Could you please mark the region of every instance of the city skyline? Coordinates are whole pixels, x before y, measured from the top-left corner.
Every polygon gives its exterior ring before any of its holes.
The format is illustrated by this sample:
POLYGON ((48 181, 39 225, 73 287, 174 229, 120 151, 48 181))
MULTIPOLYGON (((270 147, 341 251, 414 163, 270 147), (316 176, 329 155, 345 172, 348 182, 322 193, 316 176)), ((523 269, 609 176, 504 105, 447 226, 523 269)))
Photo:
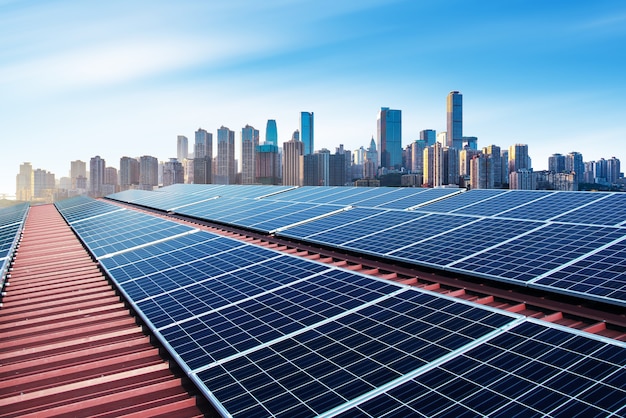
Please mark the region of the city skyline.
POLYGON ((626 7, 619 2, 485 3, 470 6, 459 2, 436 3, 369 1, 335 3, 235 2, 226 6, 189 2, 128 5, 120 1, 88 6, 78 2, 62 1, 51 4, 40 2, 4 2, 0 28, 3 52, 1 110, 4 116, 0 129, 3 147, 0 175, 0 194, 14 195, 16 176, 23 161, 62 177, 68 176, 71 161, 100 156, 116 168, 122 156, 152 155, 163 161, 176 156, 175 139, 179 134, 191 138, 199 126, 213 133, 223 124, 236 132, 247 124, 262 129, 269 118, 276 120, 280 147, 299 126, 300 111, 315 112, 315 149, 333 149, 340 144, 351 150, 367 145, 376 132, 376 112, 384 106, 403 111, 402 148, 419 137, 420 130, 446 131, 446 94, 453 90, 463 93, 463 135, 478 137, 479 147, 495 144, 504 148, 517 143, 527 143, 534 168, 547 169, 549 155, 579 151, 586 161, 614 157, 626 160, 621 143, 626 136, 625 105, 621 99, 626 89, 621 74, 624 59, 619 53, 625 37, 626 7), (247 18, 254 22, 248 27, 234 24, 247 18), (453 55, 455 66, 445 64, 453 55))

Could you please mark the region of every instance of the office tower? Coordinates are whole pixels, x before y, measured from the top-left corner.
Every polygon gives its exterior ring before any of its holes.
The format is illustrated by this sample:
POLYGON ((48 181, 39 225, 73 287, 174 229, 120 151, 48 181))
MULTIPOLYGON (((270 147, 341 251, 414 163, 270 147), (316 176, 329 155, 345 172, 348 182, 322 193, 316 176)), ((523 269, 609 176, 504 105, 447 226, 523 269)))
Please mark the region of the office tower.
POLYGON ((295 141, 300 141, 300 132, 299 130, 295 130, 292 135, 292 137, 291 139, 295 141))
POLYGON ((174 184, 180 184, 184 183, 184 171, 182 163, 178 159, 174 158, 170 158, 169 161, 164 163, 163 172, 163 186, 168 186, 174 184))
POLYGON ((336 148, 335 155, 344 155, 345 175, 346 181, 351 180, 352 178, 352 152, 344 148, 343 144, 340 144, 340 146, 336 148))
POLYGON ((104 178, 104 183, 102 186, 104 196, 115 193, 119 191, 118 170, 113 167, 105 167, 104 178))
POLYGON ((501 172, 501 181, 503 185, 508 185, 509 183, 509 170, 508 166, 509 154, 508 150, 504 149, 501 149, 501 163, 502 167, 501 172))
POLYGON ((217 184, 235 184, 236 176, 235 145, 235 132, 226 127, 222 126, 218 130, 217 141, 218 143, 216 175, 214 181, 217 184))
POLYGON ((77 180, 79 177, 86 178, 87 176, 86 167, 86 163, 80 160, 71 161, 70 173, 71 184, 71 188, 74 190, 78 189, 77 184, 77 180))
POLYGON ((557 173, 565 172, 566 158, 564 155, 557 153, 550 156, 548 160, 548 170, 552 172, 557 173))
POLYGON ((571 152, 566 156, 565 167, 565 171, 572 172, 576 174, 577 183, 581 183, 584 179, 583 172, 584 174, 584 166, 583 157, 581 153, 575 152, 571 152))
POLYGON ((530 159, 528 153, 528 144, 516 144, 509 147, 508 158, 508 170, 509 174, 523 169, 531 169, 530 159))
POLYGON ((583 182, 586 183, 594 183, 594 171, 595 161, 591 161, 589 162, 585 162, 584 165, 584 178, 583 182))
POLYGON ((33 198, 43 200, 50 203, 53 201, 54 193, 56 187, 55 184, 55 178, 54 174, 42 169, 35 169, 33 172, 33 198))
POLYGON ((607 177, 607 161, 603 158, 602 158, 594 162, 594 183, 602 184, 606 183, 607 177))
POLYGON ((455 148, 458 150, 462 149, 463 145, 463 139, 462 126, 463 122, 462 111, 462 95, 457 91, 451 91, 447 97, 447 146, 455 148))
POLYGON ((304 145, 304 155, 313 154, 314 150, 314 112, 301 112, 300 119, 300 128, 299 132, 300 138, 304 145))
POLYGON ((443 149, 443 185, 459 185, 459 150, 455 148, 445 147, 443 149))
POLYGON ((304 163, 304 186, 329 186, 330 168, 330 151, 326 149, 316 151, 314 154, 304 155, 303 161, 304 163))
POLYGON ((427 140, 420 139, 415 141, 410 145, 411 159, 411 166, 407 168, 409 168, 412 173, 423 174, 424 167, 423 160, 423 154, 424 150, 427 146, 427 140))
MULTIPOLYGON (((280 162, 278 148, 276 145, 267 142, 256 147, 255 158, 255 182, 260 184, 271 185, 279 184, 279 170, 280 162)), ((243 181, 243 175, 242 177, 242 183, 243 181)))
POLYGON ((345 186, 347 179, 347 172, 348 172, 346 164, 347 157, 345 153, 337 152, 334 154, 329 155, 328 162, 329 166, 328 173, 328 186, 345 186))
POLYGON ((474 136, 470 136, 472 137, 464 137, 462 138, 462 142, 463 148, 468 148, 474 150, 478 150, 478 138, 474 136))
POLYGON ((611 157, 607 162, 607 183, 612 184, 616 184, 620 177, 620 171, 621 167, 620 160, 615 157, 611 157))
POLYGON ((274 146, 278 147, 278 141, 277 128, 276 121, 272 119, 268 119, 266 127, 266 131, 265 142, 268 144, 274 145, 274 146))
POLYGON ((303 186, 304 167, 303 162, 304 145, 301 141, 292 138, 291 140, 283 143, 283 185, 292 186, 303 186))
POLYGON ((437 142, 432 146, 425 148, 423 155, 424 173, 424 183, 430 187, 441 187, 444 183, 444 152, 443 154, 444 147, 439 143, 437 142))
POLYGON ((198 158, 194 158, 193 163, 193 167, 191 179, 187 180, 196 184, 211 184, 213 180, 213 159, 208 156, 198 158))
POLYGON ((379 167, 390 169, 400 169, 402 166, 402 159, 401 130, 402 126, 401 119, 401 110, 394 110, 387 107, 382 107, 377 118, 377 145, 379 162, 379 167))
POLYGON ((188 158, 189 151, 188 150, 188 139, 187 137, 182 135, 178 135, 177 138, 177 157, 178 161, 182 162, 183 160, 188 158))
POLYGON ((99 156, 95 156, 90 159, 90 174, 89 178, 90 184, 90 195, 93 197, 103 197, 103 189, 105 169, 106 164, 104 159, 99 156))
POLYGON ((255 170, 256 150, 259 144, 259 131, 247 124, 241 131, 241 168, 242 166, 241 184, 254 184, 256 171, 255 170))
POLYGON ((437 136, 436 130, 428 129, 420 131, 419 135, 419 139, 424 141, 426 142, 426 146, 432 146, 436 142, 437 136))
POLYGON ((127 190, 139 184, 139 162, 137 159, 124 156, 120 159, 119 182, 121 191, 127 190))
POLYGON ((481 153, 479 151, 468 148, 463 148, 459 153, 459 176, 468 179, 470 176, 470 170, 471 162, 474 156, 475 156, 481 153))
POLYGON ((15 178, 15 197, 17 200, 30 201, 33 197, 33 166, 29 163, 24 163, 20 165, 20 171, 15 178))
POLYGON ((159 183, 159 163, 157 158, 150 156, 145 155, 139 158, 139 188, 146 190, 153 190, 159 183))
POLYGON ((436 134, 436 143, 438 143, 442 146, 447 146, 447 132, 440 132, 436 134))
MULTIPOLYGON (((493 162, 494 154, 476 153, 478 154, 474 154, 470 162, 470 189, 493 189, 495 176, 493 162)), ((498 153, 498 158, 500 158, 500 153, 498 153)))
POLYGON ((212 159, 213 157, 213 138, 212 133, 208 133, 205 129, 199 128, 195 133, 194 154, 194 158, 202 158, 206 156, 212 159))
POLYGON ((535 190, 536 188, 537 173, 533 172, 532 169, 522 168, 510 173, 509 176, 509 188, 519 190, 535 190))
POLYGON ((502 188, 504 183, 509 183, 503 180, 505 177, 508 178, 508 169, 506 166, 505 160, 503 160, 501 147, 494 145, 490 145, 482 148, 482 153, 486 155, 491 159, 490 163, 493 168, 493 188, 502 188))

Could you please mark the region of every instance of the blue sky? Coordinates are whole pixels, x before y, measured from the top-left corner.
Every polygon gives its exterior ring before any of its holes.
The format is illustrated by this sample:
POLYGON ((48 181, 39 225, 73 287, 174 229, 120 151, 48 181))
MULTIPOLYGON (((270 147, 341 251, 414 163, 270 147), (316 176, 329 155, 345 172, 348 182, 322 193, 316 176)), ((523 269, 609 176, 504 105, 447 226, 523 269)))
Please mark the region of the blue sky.
POLYGON ((341 1, 246 0, 216 1, 0 1, 0 193, 15 194, 15 177, 22 162, 54 172, 57 178, 68 175, 71 160, 87 161, 97 154, 106 159, 108 166, 118 167, 120 156, 153 155, 163 160, 176 155, 176 135, 186 135, 191 141, 198 126, 215 133, 222 124, 237 132, 248 123, 260 130, 263 140, 266 119, 277 119, 279 144, 287 140, 298 126, 299 111, 315 111, 315 147, 333 149, 341 142, 348 150, 368 145, 376 130, 376 115, 381 106, 403 110, 403 146, 412 142, 422 129, 446 130, 445 99, 450 90, 460 90, 464 97, 464 135, 478 137, 479 147, 495 144, 502 147, 527 142, 535 169, 547 169, 547 157, 554 152, 582 151, 585 161, 616 156, 626 164, 626 3, 619 1, 499 1, 484 0, 401 1, 377 0, 341 1))

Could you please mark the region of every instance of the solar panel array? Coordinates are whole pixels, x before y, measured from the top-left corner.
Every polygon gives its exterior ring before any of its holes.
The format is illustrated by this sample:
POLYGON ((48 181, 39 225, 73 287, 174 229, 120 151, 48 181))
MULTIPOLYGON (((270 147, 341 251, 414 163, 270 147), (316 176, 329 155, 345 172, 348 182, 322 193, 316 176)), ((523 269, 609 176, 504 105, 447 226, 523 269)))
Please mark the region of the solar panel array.
MULTIPOLYGON (((620 263, 622 241, 626 230, 626 195, 616 193, 568 192, 508 190, 474 190, 464 193, 456 189, 324 187, 280 188, 276 186, 200 186, 177 185, 151 194, 151 206, 163 210, 163 201, 178 214, 241 227, 290 238, 422 266, 526 286, 615 305, 626 306, 626 285, 622 272, 610 267, 620 263), (593 266, 594 277, 590 278, 572 271, 594 259, 599 250, 608 255, 593 266)), ((132 202, 133 190, 114 195, 109 198, 132 202)), ((140 203, 145 205, 147 197, 142 197, 140 203)))
POLYGON ((29 207, 28 203, 22 203, 3 208, 0 208, 0 290, 4 285, 5 279, 11 258, 18 242, 29 207))
POLYGON ((170 229, 169 237, 150 235, 149 230, 163 230, 163 224, 146 222, 139 230, 155 239, 128 246, 128 235, 114 233, 129 221, 93 205, 99 216, 86 209, 89 204, 79 199, 58 206, 61 213, 71 215, 70 224, 92 252, 130 304, 200 390, 223 416, 402 416, 420 414, 426 416, 491 413, 535 415, 558 412, 581 411, 603 415, 626 415, 626 344, 550 324, 544 324, 525 317, 368 276, 198 230, 181 233, 170 229), (103 231, 114 231, 106 236, 107 246, 97 239, 103 231), (106 221, 107 227, 99 227, 97 220, 106 221))

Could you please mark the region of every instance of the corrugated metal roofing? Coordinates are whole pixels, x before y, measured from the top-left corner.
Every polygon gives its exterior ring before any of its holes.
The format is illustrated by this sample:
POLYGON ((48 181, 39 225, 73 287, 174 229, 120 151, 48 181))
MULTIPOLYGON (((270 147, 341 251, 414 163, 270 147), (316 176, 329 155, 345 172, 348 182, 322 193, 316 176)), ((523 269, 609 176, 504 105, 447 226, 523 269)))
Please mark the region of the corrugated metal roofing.
POLYGON ((0 416, 162 416, 175 417, 202 416, 194 397, 190 396, 151 343, 148 336, 144 335, 97 266, 92 260, 53 205, 31 208, 14 262, 0 314, 0 416))

